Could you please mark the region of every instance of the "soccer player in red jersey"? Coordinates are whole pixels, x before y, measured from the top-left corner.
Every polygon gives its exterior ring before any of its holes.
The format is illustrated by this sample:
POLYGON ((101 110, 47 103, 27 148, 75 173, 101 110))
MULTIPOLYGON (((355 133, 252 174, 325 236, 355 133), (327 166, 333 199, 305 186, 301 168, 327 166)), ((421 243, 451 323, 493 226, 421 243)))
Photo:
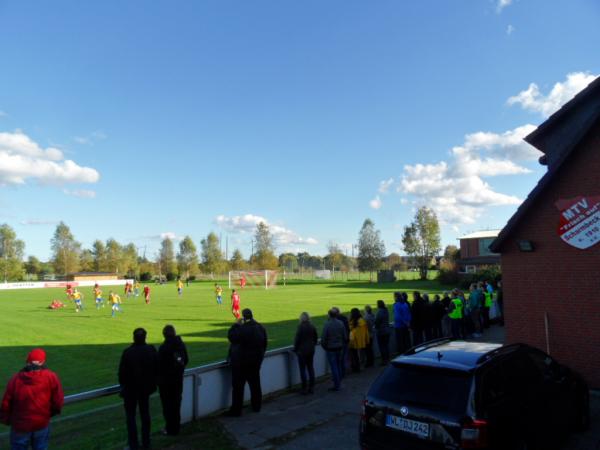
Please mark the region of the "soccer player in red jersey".
POLYGON ((145 285, 143 290, 145 299, 145 303, 148 304, 150 303, 150 289, 148 285, 145 285))
POLYGON ((232 291, 231 299, 232 313, 236 320, 239 320, 240 316, 241 316, 240 311, 240 299, 239 295, 235 290, 232 291))

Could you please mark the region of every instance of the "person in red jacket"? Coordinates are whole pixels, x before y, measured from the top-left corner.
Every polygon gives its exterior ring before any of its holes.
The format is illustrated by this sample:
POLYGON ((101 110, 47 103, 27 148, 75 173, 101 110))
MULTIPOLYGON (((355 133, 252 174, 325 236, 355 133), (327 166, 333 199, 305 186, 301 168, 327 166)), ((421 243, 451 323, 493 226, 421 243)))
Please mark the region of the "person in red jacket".
POLYGON ((45 366, 46 355, 43 349, 33 349, 27 357, 27 365, 10 379, 5 391, 0 409, 0 422, 11 426, 10 439, 12 449, 26 449, 31 445, 33 449, 47 449, 49 438, 49 425, 51 417, 60 413, 64 402, 64 396, 61 384, 57 375, 45 366))

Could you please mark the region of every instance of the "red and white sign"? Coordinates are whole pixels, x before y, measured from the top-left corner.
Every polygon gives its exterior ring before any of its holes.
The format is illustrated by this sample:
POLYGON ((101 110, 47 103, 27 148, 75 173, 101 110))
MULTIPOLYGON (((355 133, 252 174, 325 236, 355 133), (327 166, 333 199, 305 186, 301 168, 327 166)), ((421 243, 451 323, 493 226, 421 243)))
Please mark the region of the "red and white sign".
POLYGON ((579 249, 587 249, 600 242, 600 196, 588 197, 581 196, 571 199, 560 200, 555 204, 561 213, 560 220, 558 227, 558 233, 562 240, 568 244, 579 249))

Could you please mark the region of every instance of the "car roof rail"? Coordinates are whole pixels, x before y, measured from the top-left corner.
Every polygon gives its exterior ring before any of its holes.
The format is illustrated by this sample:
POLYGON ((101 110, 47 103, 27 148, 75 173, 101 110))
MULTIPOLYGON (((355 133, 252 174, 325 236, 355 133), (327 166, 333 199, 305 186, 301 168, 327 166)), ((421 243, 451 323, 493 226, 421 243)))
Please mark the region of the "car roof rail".
POLYGON ((487 361, 493 357, 501 354, 510 353, 515 351, 521 348, 527 347, 527 345, 522 343, 516 343, 512 344, 509 344, 487 352, 479 357, 476 362, 477 365, 481 364, 487 361))
POLYGON ((424 351, 432 347, 434 347, 443 343, 451 342, 454 339, 447 337, 443 337, 445 338, 440 338, 434 339, 418 345, 414 346, 406 351, 401 355, 413 355, 420 352, 424 351))

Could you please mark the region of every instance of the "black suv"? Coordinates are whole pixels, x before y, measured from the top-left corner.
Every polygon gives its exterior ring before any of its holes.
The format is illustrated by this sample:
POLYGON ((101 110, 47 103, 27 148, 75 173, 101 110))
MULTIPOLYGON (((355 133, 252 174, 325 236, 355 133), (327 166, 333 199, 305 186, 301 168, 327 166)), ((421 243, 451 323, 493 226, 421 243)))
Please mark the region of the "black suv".
POLYGON ((587 429, 590 420, 588 387, 582 378, 538 349, 522 344, 507 345, 439 339, 416 347, 393 360, 371 386, 364 402, 360 426, 360 442, 362 450, 389 449, 426 450, 433 449, 547 450, 554 447, 569 431, 587 429))

